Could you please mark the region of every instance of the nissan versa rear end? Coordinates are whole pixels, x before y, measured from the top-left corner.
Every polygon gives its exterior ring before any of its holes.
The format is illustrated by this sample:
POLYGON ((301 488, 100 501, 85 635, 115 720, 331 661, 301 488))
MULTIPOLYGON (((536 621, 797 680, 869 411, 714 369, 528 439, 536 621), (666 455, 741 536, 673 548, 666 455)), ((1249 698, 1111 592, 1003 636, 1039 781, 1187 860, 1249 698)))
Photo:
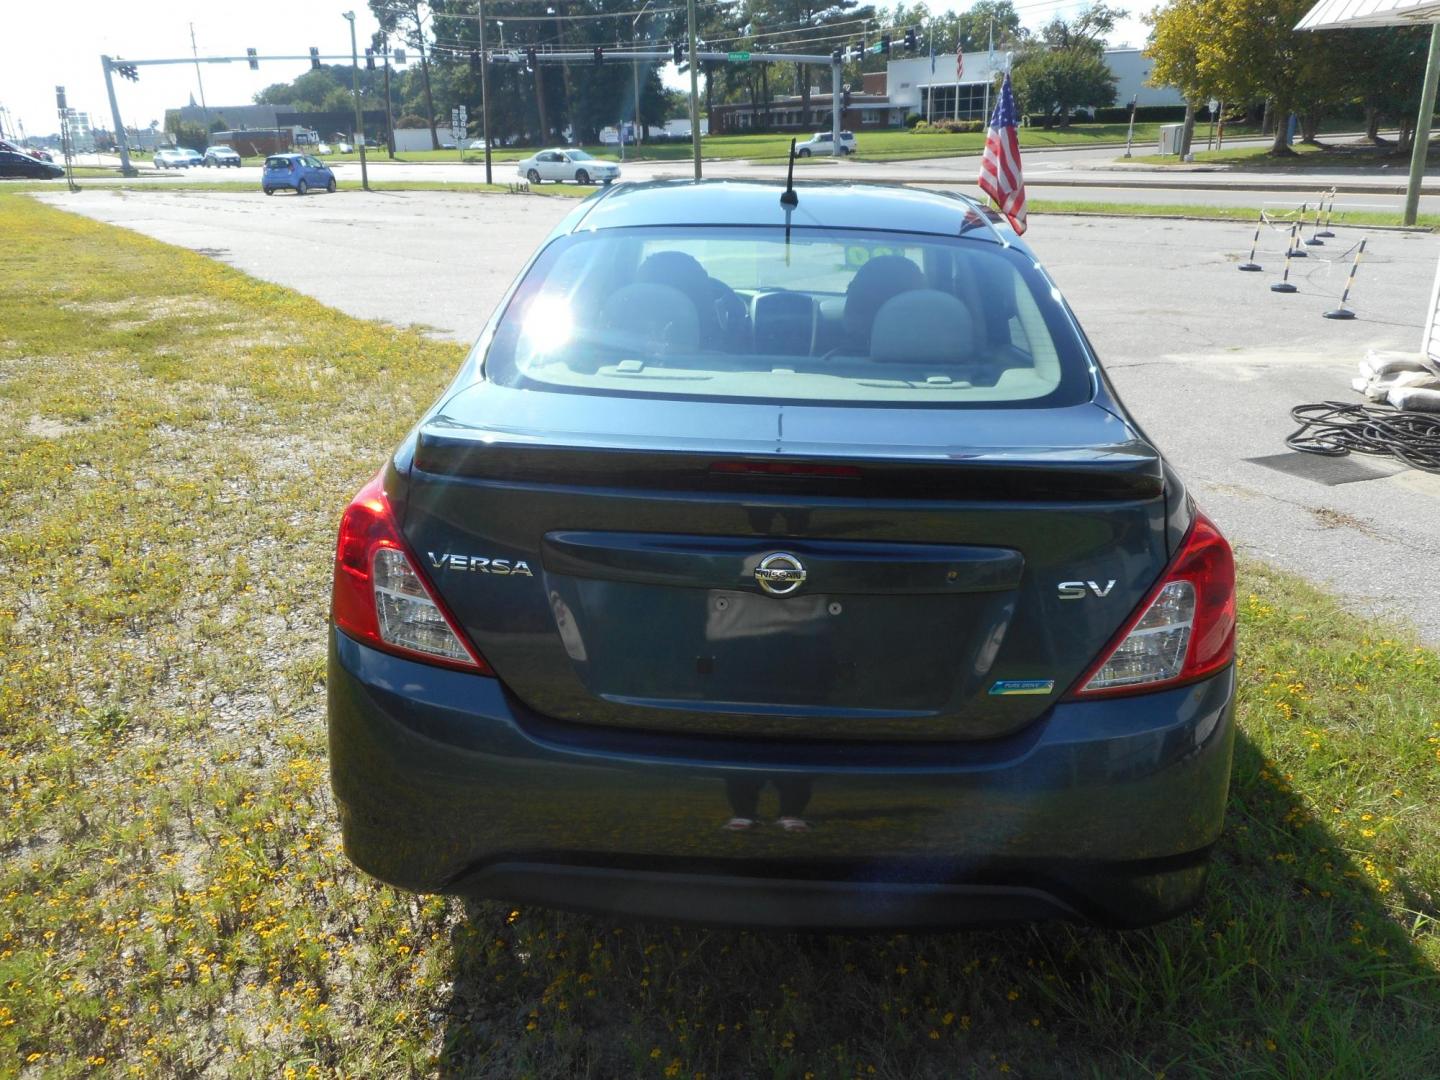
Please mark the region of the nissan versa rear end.
POLYGON ((784 928, 935 927, 1057 917, 1134 926, 1170 917, 1196 900, 1223 819, 1233 744, 1234 572, 1229 546, 1115 397, 1059 292, 1018 237, 963 197, 859 185, 801 185, 793 208, 768 184, 717 182, 618 186, 581 204, 551 235, 504 299, 456 379, 342 516, 334 576, 329 688, 330 761, 348 855, 361 869, 399 887, 665 919, 784 928))

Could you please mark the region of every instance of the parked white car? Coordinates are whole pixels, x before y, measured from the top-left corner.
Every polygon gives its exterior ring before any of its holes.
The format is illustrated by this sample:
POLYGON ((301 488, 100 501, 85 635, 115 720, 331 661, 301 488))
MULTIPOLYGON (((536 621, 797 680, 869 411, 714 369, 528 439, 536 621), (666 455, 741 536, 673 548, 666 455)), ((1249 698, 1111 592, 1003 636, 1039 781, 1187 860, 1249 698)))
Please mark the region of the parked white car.
MULTIPOLYGON (((833 155, 837 152, 830 132, 815 133, 810 139, 797 144, 796 155, 800 157, 827 155, 833 155)), ((839 154, 848 155, 856 152, 856 139, 851 131, 841 130, 839 141, 839 154)))
POLYGON ((186 148, 164 148, 156 151, 153 160, 153 164, 156 169, 185 168, 201 165, 203 161, 202 156, 196 151, 186 148))
POLYGON ((596 158, 582 150, 561 148, 556 148, 542 151, 517 163, 517 172, 532 184, 537 184, 543 181, 565 182, 569 181, 581 184, 599 183, 607 186, 620 176, 620 167, 616 163, 596 158))

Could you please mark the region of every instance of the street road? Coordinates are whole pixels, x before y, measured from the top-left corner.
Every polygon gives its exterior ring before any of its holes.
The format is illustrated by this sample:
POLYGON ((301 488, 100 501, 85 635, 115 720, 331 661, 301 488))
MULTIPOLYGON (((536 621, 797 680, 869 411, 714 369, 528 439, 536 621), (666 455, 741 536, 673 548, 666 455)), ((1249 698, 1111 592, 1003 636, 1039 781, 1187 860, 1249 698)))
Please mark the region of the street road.
MULTIPOLYGON (((1364 458, 1374 478, 1332 487, 1248 461, 1285 452, 1292 405, 1327 399, 1354 399, 1347 385, 1367 348, 1418 348, 1440 238, 1417 233, 1373 232, 1351 299, 1359 318, 1341 323, 1319 317, 1338 298, 1348 267, 1347 251, 1366 233, 1348 229, 1291 270, 1300 292, 1283 296, 1267 290, 1279 267, 1280 233, 1266 232, 1259 257, 1266 274, 1240 274, 1233 269, 1250 244, 1251 226, 1226 223, 1043 216, 1035 219, 1027 239, 1070 299, 1127 406, 1188 479, 1198 499, 1246 554, 1260 556, 1328 586, 1361 610, 1386 613, 1410 622, 1432 643, 1440 643, 1440 508, 1440 477, 1364 458)), ((256 276, 290 286, 355 315, 425 325, 455 340, 472 341, 511 277, 572 201, 521 196, 405 192, 286 198, 175 191, 136 196, 94 191, 43 196, 47 201, 218 257, 256 276)))

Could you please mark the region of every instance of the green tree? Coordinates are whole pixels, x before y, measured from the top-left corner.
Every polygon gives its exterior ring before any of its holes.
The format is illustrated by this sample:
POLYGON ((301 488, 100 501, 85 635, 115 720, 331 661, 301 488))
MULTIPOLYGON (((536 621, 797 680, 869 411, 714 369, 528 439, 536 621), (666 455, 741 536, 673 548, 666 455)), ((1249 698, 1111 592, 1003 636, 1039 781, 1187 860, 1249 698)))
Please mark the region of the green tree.
POLYGON ((1068 127, 1073 111, 1080 107, 1104 107, 1115 103, 1115 78, 1101 56, 1086 49, 1059 49, 1054 51, 1032 50, 1016 61, 1012 71, 1014 89, 1023 111, 1042 113, 1047 129, 1058 121, 1061 128, 1068 127))
POLYGON ((420 64, 425 103, 424 115, 428 117, 433 149, 439 149, 440 145, 435 126, 435 110, 431 86, 427 23, 430 17, 430 6, 420 0, 369 0, 369 5, 383 32, 388 36, 398 37, 417 54, 420 64))

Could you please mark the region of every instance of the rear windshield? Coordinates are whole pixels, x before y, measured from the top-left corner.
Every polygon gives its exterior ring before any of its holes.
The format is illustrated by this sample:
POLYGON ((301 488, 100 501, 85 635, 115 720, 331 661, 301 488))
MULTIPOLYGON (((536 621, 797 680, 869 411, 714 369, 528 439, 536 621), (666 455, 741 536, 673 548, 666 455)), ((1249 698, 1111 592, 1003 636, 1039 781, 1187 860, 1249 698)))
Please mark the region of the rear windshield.
POLYGON ((1053 407, 1089 399, 1089 360, 1051 285, 1030 257, 985 238, 952 238, 827 229, 784 228, 678 227, 609 229, 563 237, 550 245, 532 267, 503 314, 486 359, 486 378, 504 385, 589 393, 802 402, 1053 407))
POLYGON ((289 169, 292 167, 293 159, 278 157, 271 157, 266 159, 265 166, 266 169, 289 169))

